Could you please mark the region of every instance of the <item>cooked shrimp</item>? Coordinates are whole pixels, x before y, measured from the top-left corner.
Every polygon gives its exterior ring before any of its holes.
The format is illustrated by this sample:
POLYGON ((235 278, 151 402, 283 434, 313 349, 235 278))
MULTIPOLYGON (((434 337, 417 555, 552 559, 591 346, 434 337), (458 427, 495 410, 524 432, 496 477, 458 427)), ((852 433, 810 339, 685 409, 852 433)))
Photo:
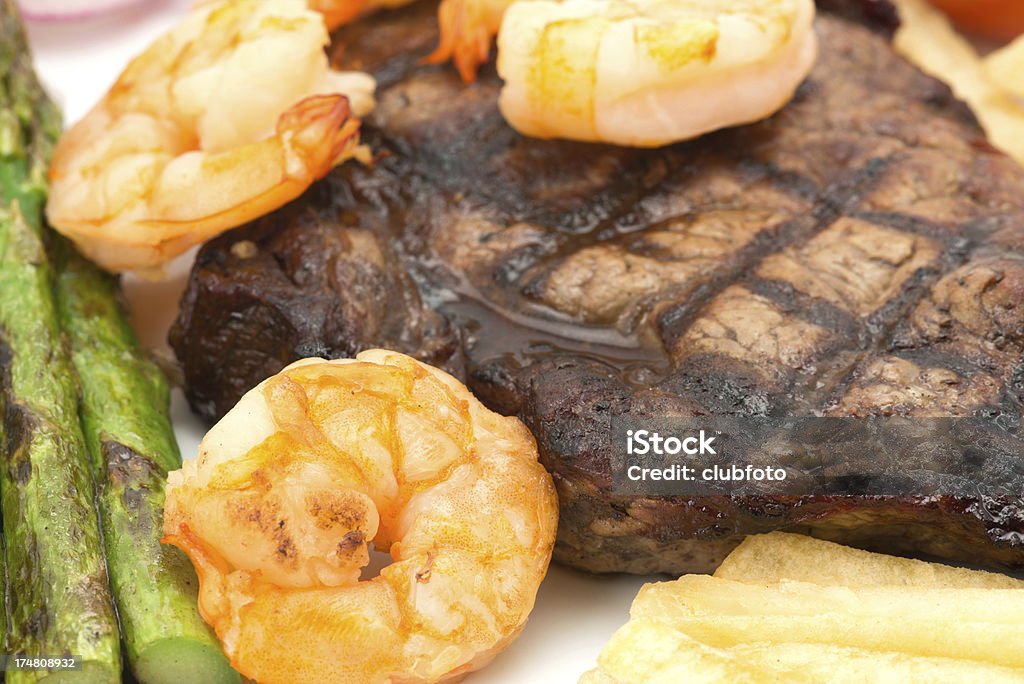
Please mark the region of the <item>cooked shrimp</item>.
POLYGON ((468 83, 474 81, 479 67, 488 60, 492 43, 501 26, 505 11, 516 0, 442 0, 438 11, 439 25, 441 34, 439 48, 426 59, 430 63, 440 63, 451 59, 463 80, 468 83))
POLYGON ((551 478, 538 462, 535 441, 521 422, 490 412, 451 376, 398 353, 375 350, 361 353, 356 360, 309 359, 295 363, 249 392, 203 439, 198 457, 168 477, 164 540, 186 551, 199 573, 199 608, 239 672, 264 684, 323 682, 433 682, 456 678, 483 665, 510 643, 523 627, 550 561, 558 509, 551 478), (372 579, 360 579, 372 543, 377 550, 390 550, 393 562, 372 579))
POLYGON ((506 82, 499 101, 506 120, 524 135, 545 138, 565 138, 645 147, 658 146, 694 137, 716 129, 755 121, 773 114, 788 102, 816 59, 817 43, 812 24, 815 10, 813 0, 517 0, 506 10, 498 39, 498 72, 506 82))
POLYGON ((47 213, 52 225, 73 239, 85 253, 110 271, 156 267, 195 244, 274 209, 296 197, 334 165, 364 152, 358 144, 358 120, 373 107, 374 80, 365 74, 331 72, 323 48, 329 39, 322 17, 307 8, 304 0, 230 0, 198 6, 176 27, 132 61, 106 96, 60 139, 51 168, 51 190, 47 213))

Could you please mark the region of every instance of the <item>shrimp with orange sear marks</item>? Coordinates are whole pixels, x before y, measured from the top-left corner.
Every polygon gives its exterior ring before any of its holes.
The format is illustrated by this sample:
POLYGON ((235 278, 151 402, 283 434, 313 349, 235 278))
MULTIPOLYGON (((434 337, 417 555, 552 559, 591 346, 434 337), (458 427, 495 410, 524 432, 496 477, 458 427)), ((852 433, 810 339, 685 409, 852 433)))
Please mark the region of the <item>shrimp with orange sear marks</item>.
POLYGON ((101 101, 59 140, 51 168, 47 218, 56 229, 73 239, 83 252, 109 271, 154 269, 192 246, 286 204, 341 161, 369 153, 359 145, 359 118, 372 110, 375 82, 366 73, 330 71, 323 48, 330 40, 322 17, 308 8, 303 0, 229 0, 197 6, 173 29, 133 60, 101 101))
POLYGON ((344 360, 309 359, 297 362, 251 391, 203 438, 198 458, 169 476, 165 512, 165 540, 186 552, 198 571, 200 612, 216 632, 236 670, 264 684, 426 682, 450 681, 485 665, 514 639, 526 623, 553 549, 558 507, 551 477, 538 462, 535 442, 523 423, 488 411, 460 382, 443 372, 397 353, 374 349, 344 360), (394 560, 373 579, 361 578, 371 545, 394 560))

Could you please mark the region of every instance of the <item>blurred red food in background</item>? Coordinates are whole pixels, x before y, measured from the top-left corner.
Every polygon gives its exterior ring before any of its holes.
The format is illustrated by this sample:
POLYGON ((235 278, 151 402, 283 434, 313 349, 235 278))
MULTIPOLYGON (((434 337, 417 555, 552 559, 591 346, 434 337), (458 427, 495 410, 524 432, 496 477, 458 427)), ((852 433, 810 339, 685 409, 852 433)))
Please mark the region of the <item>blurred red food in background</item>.
POLYGON ((965 30, 979 34, 985 37, 1001 40, 1009 40, 1024 32, 1024 0, 931 0, 934 4, 943 10, 965 30))

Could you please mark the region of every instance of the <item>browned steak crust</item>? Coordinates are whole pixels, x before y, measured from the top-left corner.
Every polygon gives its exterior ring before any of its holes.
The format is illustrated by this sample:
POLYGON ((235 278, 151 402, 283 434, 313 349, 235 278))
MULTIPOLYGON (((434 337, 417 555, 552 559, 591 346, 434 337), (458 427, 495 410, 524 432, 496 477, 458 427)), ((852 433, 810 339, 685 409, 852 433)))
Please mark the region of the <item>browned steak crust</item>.
POLYGON ((831 2, 817 23, 823 47, 819 64, 788 107, 767 121, 655 151, 523 139, 508 128, 495 108, 499 82, 492 72, 465 88, 449 69, 419 67, 416 60, 435 43, 430 3, 364 21, 336 35, 335 60, 345 67, 369 69, 380 79, 379 106, 366 125, 366 139, 384 156, 372 171, 347 165, 288 209, 208 244, 200 255, 172 339, 185 371, 192 407, 210 419, 222 414, 246 388, 303 354, 345 355, 367 346, 390 346, 459 367, 464 347, 468 383, 492 408, 521 416, 536 436, 562 500, 557 559, 593 571, 682 572, 711 569, 745 534, 776 529, 797 530, 862 546, 1011 568, 1024 568, 1024 501, 979 497, 967 488, 959 497, 625 497, 611 493, 609 423, 613 413, 690 415, 989 416, 1019 431, 1024 380, 1024 171, 988 146, 969 112, 942 85, 895 56, 884 35, 890 24, 852 22, 849 14, 892 20, 885 2, 831 2))
POLYGON ((367 348, 384 347, 408 353, 460 376, 464 374, 461 333, 447 319, 424 305, 410 276, 396 266, 397 259, 382 217, 364 209, 356 217, 348 185, 332 178, 311 188, 301 200, 249 225, 243 234, 213 243, 199 254, 170 339, 185 370, 189 401, 196 412, 207 418, 220 417, 250 388, 296 359, 314 356, 330 358, 350 357, 367 348))

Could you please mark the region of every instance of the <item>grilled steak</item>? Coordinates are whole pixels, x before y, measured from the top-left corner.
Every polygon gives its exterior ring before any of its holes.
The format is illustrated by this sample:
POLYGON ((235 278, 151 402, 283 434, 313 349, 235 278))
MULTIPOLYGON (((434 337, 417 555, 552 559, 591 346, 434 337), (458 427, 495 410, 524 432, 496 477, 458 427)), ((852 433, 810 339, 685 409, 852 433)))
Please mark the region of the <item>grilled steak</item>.
POLYGON ((331 358, 350 357, 367 348, 383 347, 407 353, 462 377, 464 373, 461 332, 444 317, 424 305, 410 276, 396 266, 397 259, 381 216, 362 210, 357 217, 347 184, 334 177, 311 188, 302 199, 246 227, 244 238, 235 235, 199 253, 170 341, 186 369, 189 401, 196 412, 208 418, 219 418, 250 388, 294 360, 312 356, 331 358))
POLYGON ((335 59, 341 66, 371 71, 380 79, 379 106, 366 125, 366 139, 383 156, 372 170, 347 164, 290 207, 206 245, 199 257, 171 339, 184 369, 192 407, 211 420, 226 411, 244 390, 303 354, 346 355, 368 346, 390 346, 464 371, 472 389, 495 410, 520 415, 532 430, 559 489, 562 511, 556 559, 590 571, 686 572, 710 569, 747 534, 785 528, 865 547, 1024 569, 1024 500, 979 495, 970 481, 946 496, 824 496, 657 497, 616 495, 611 489, 609 428, 612 415, 849 416, 984 416, 1018 437, 1024 387, 1024 171, 987 145, 971 115, 944 87, 896 56, 885 37, 892 15, 885 3, 828 1, 817 22, 823 48, 819 64, 788 107, 767 121, 656 151, 523 139, 506 126, 495 106, 500 83, 492 71, 467 88, 447 69, 417 65, 435 41, 430 3, 367 19, 336 34, 335 59))

